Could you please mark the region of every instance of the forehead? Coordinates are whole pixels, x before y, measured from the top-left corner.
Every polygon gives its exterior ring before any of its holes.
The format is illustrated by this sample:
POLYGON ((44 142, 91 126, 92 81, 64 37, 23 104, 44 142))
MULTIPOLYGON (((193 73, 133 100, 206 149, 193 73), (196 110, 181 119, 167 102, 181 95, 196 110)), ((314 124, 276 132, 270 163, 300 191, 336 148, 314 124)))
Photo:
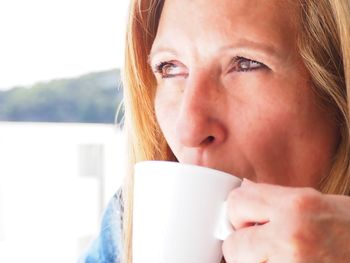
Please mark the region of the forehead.
POLYGON ((229 44, 234 39, 246 38, 252 41, 256 41, 269 43, 273 46, 287 46, 294 42, 294 37, 296 33, 298 17, 298 0, 222 0, 217 1, 209 0, 167 0, 164 5, 159 24, 155 43, 164 42, 168 45, 184 44, 187 42, 192 45, 203 45, 203 43, 211 43, 215 44, 219 41, 226 42, 222 45, 229 44))

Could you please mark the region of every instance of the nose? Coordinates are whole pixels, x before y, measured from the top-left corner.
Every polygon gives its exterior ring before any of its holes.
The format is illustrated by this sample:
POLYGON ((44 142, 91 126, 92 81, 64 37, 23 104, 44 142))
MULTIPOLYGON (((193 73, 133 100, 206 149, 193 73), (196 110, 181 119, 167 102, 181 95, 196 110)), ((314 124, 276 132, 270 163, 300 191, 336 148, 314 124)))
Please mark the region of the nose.
POLYGON ((221 143, 226 140, 227 131, 223 121, 222 120, 224 116, 224 103, 221 99, 222 96, 217 82, 214 78, 208 77, 208 74, 199 74, 196 76, 189 77, 182 95, 180 110, 176 124, 176 133, 181 144, 188 147, 202 147, 221 143))

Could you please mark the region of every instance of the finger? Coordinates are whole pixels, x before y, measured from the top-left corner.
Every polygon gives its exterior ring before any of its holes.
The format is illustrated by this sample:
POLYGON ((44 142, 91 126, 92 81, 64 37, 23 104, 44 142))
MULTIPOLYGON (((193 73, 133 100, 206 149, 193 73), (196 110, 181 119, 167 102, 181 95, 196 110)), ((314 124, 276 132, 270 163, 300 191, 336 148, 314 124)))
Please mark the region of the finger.
POLYGON ((279 213, 279 208, 283 205, 283 201, 289 195, 295 193, 295 188, 266 184, 254 183, 245 179, 242 183, 241 187, 232 190, 227 200, 229 220, 236 229, 256 224, 263 224, 272 220, 275 215, 279 213))
POLYGON ((247 263, 268 262, 268 245, 266 234, 268 230, 269 226, 268 224, 261 226, 254 226, 241 229, 235 232, 228 237, 223 243, 222 249, 224 257, 227 263, 234 263, 238 262, 247 263))
POLYGON ((239 229, 245 227, 257 224, 263 224, 270 221, 272 212, 271 209, 271 205, 267 202, 261 196, 254 194, 243 187, 233 189, 230 194, 227 201, 227 212, 229 220, 235 229, 239 229))
POLYGON ((241 187, 243 187, 255 194, 258 195, 263 195, 264 197, 269 199, 270 201, 279 200, 277 197, 283 195, 284 195, 289 192, 295 192, 295 187, 282 186, 273 184, 261 183, 255 183, 249 180, 244 178, 242 182, 241 187))

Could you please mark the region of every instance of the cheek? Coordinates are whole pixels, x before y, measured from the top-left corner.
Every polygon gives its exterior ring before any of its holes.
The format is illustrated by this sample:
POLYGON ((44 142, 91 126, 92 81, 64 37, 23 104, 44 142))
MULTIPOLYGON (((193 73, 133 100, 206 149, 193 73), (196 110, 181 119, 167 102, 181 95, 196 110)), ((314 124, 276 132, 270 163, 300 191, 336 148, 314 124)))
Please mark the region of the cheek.
POLYGON ((314 185, 327 167, 333 153, 335 133, 335 129, 326 118, 323 113, 318 107, 314 97, 309 87, 304 86, 296 86, 304 91, 301 96, 297 92, 288 94, 291 96, 281 95, 276 92, 277 97, 273 98, 265 96, 261 94, 253 99, 247 104, 248 108, 243 109, 246 115, 240 114, 236 116, 241 116, 231 131, 237 144, 254 168, 255 173, 259 175, 259 181, 287 185, 314 185))
POLYGON ((271 81, 265 74, 260 77, 256 76, 248 80, 244 79, 241 82, 237 83, 233 92, 229 94, 229 102, 230 112, 227 117, 227 123, 231 122, 231 134, 235 137, 239 137, 238 142, 245 145, 249 145, 253 148, 261 148, 266 149, 266 145, 270 145, 274 141, 283 142, 291 127, 293 122, 296 118, 298 106, 295 97, 295 93, 288 94, 288 89, 285 89, 283 84, 279 81, 271 81))
POLYGON ((258 107, 248 112, 246 118, 242 119, 239 127, 232 131, 233 141, 239 153, 231 162, 240 164, 239 170, 243 172, 244 176, 260 182, 285 184, 289 181, 286 171, 292 171, 291 167, 293 162, 293 150, 291 145, 293 138, 292 134, 294 133, 292 126, 293 121, 292 114, 272 109, 274 107, 264 108, 258 107))
MULTIPOLYGON (((231 106, 231 116, 235 116, 234 121, 235 130, 231 132, 240 137, 239 141, 254 148, 260 148, 265 150, 265 155, 270 149, 280 148, 286 148, 291 135, 295 136, 297 131, 301 129, 308 117, 306 112, 310 112, 309 98, 304 98, 308 92, 304 92, 302 97, 298 91, 300 88, 299 83, 287 83, 279 78, 271 76, 267 74, 262 75, 243 82, 238 86, 243 88, 239 92, 239 97, 230 96, 234 101, 229 105, 236 105, 239 107, 231 106), (237 101, 242 102, 237 104, 237 101)), ((303 84, 302 89, 305 89, 303 84)))
POLYGON ((289 135, 292 129, 291 128, 293 120, 291 115, 278 109, 273 109, 273 107, 257 107, 255 108, 251 108, 243 118, 239 118, 239 126, 232 133, 238 143, 247 150, 247 155, 258 160, 263 158, 265 163, 267 159, 271 159, 275 156, 286 151, 288 147, 289 135))

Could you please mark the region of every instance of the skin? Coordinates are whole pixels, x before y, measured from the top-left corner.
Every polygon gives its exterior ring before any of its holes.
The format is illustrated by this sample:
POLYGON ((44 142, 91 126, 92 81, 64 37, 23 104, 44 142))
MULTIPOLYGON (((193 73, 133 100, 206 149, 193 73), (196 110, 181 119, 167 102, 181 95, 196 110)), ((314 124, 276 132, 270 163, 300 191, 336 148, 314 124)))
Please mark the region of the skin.
POLYGON ((180 162, 205 166, 221 170, 246 179, 240 188, 233 190, 228 198, 228 210, 232 225, 238 230, 223 242, 223 252, 227 262, 340 262, 343 257, 348 257, 350 205, 347 197, 323 195, 315 190, 321 178, 329 173, 338 140, 338 129, 325 110, 321 108, 311 86, 310 77, 297 50, 298 14, 298 2, 274 0, 266 1, 225 0, 221 1, 199 0, 165 1, 158 29, 149 58, 157 83, 155 103, 156 116, 162 131, 171 149, 180 162))

